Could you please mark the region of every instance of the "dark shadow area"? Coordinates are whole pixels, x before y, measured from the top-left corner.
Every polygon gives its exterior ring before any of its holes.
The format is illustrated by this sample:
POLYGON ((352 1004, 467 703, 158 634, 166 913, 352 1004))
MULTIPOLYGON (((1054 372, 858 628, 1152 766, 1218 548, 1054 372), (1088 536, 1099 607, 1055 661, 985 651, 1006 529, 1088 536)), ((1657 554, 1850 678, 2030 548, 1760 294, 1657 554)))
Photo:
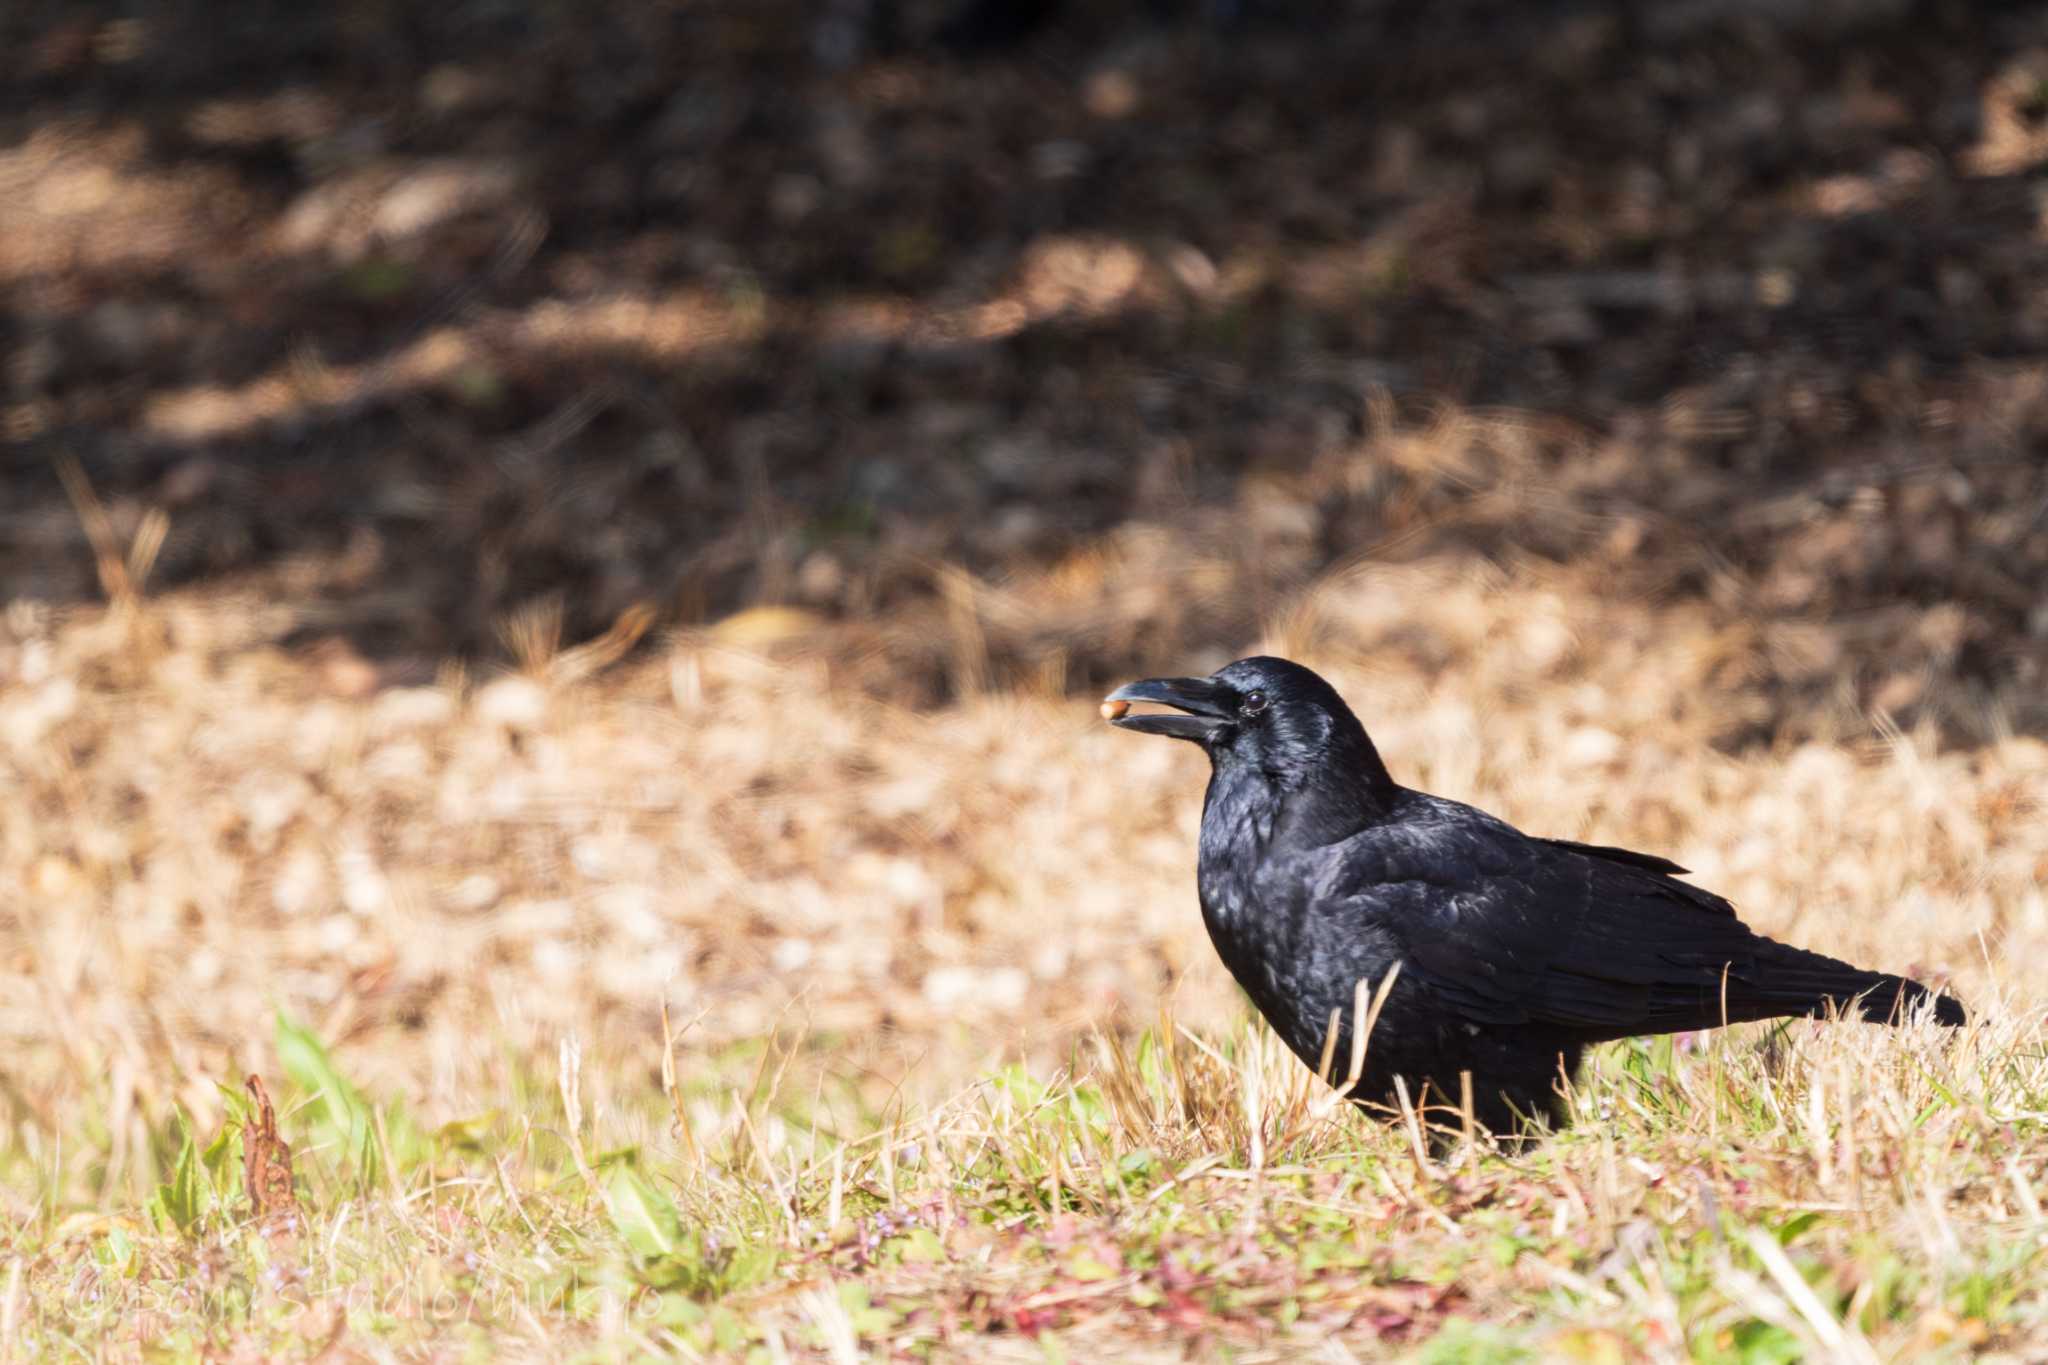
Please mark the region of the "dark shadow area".
POLYGON ((31 0, 0 19, 7 74, 0 100, 0 597, 96 602, 94 557, 57 465, 75 455, 124 540, 157 508, 170 518, 151 589, 218 584, 290 605, 293 647, 331 636, 398 678, 452 656, 497 660, 507 614, 555 599, 568 641, 597 635, 638 602, 680 627, 769 603, 887 630, 868 686, 923 702, 963 684, 932 623, 977 615, 980 683, 1046 675, 1089 686, 1166 651, 1241 645, 1284 594, 1358 560, 1454 552, 1484 563, 1583 562, 1614 591, 1715 597, 1757 620, 1839 624, 1858 649, 1906 653, 1987 694, 2037 688, 2048 639, 2048 10, 1938 3, 1318 4, 1223 19, 1199 6, 1074 6, 964 52, 942 46, 945 5, 346 3, 304 11, 190 0, 129 19, 31 0), (1099 603, 1040 588, 1089 555, 1116 561, 1099 603), (1193 560, 1235 577, 1195 593, 1193 560), (1155 531, 1188 553, 1131 548, 1155 531))

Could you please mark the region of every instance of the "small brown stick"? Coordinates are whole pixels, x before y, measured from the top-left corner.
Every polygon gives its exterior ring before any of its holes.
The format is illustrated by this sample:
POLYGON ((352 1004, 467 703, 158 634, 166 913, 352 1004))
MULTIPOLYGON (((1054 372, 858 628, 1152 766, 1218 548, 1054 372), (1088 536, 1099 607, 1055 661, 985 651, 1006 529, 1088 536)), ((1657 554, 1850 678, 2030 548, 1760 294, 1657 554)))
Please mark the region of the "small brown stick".
POLYGON ((245 1186, 250 1201, 252 1215, 264 1232, 273 1241, 296 1232, 302 1221, 295 1191, 290 1148, 279 1135, 274 1107, 259 1076, 251 1073, 244 1083, 256 1108, 255 1120, 243 1130, 245 1186))

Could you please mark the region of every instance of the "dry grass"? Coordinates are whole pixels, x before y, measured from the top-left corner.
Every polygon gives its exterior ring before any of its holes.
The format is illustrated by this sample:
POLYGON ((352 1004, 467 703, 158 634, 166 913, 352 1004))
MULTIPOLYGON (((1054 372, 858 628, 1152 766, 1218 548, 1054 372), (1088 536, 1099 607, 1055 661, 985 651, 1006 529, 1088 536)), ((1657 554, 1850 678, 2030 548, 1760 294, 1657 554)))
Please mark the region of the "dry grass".
MULTIPOLYGON (((279 651, 289 609, 195 590, 150 600, 107 547, 112 607, 57 613, 16 601, 0 636, 0 897, 9 945, 0 992, 10 1119, 0 1157, 13 1232, 0 1273, 0 1350, 22 1355, 415 1357, 630 1350, 850 1357, 869 1353, 1286 1358, 1313 1340, 1331 1353, 1765 1359, 2042 1351, 2048 1062, 2029 965, 2048 953, 2048 745, 2007 732, 1995 696, 1902 733, 1838 695, 1778 686, 1786 653, 1842 647, 1821 626, 1790 639, 1725 606, 1620 592, 1610 565, 1492 567, 1450 551, 1340 571, 1271 598, 1266 643, 1325 667, 1355 700, 1399 775, 1541 830, 1668 851, 1774 935, 1953 982, 1979 1015, 1962 1039, 1817 1023, 1607 1049, 1578 1096, 1582 1125, 1528 1156, 1424 1160, 1409 1130, 1326 1111, 1305 1073, 1244 1017, 1193 913, 1192 853, 1200 757, 1112 732, 1064 689, 976 694, 937 712, 892 709, 860 684, 886 640, 787 610, 756 610, 616 662, 643 622, 578 648, 545 612, 507 624, 518 671, 407 688, 364 687, 356 660, 279 651), (239 1077, 270 1076, 296 1156, 306 1227, 261 1236, 238 1192, 239 1077), (1794 742, 1729 750, 1763 705, 1794 742)), ((1191 521, 1162 560, 1139 532, 996 591, 963 579, 935 650, 964 678, 989 640, 1089 601, 1151 603, 1216 591, 1224 551, 1191 521)), ((1159 667, 1207 664, 1158 628, 1159 667)), ((1405 459, 1466 459, 1441 429, 1405 459)))
POLYGON ((1067 7, 1076 32, 986 64, 912 54, 819 62, 813 5, 743 0, 628 6, 329 7, 255 24, 213 5, 106 23, 34 0, 0 10, 0 350, 0 1191, 0 1359, 720 1358, 1730 1360, 2048 1358, 2048 1046, 2032 966, 2048 957, 2048 490, 2039 17, 1970 5, 1582 7, 1570 20, 1482 5, 1233 40, 1146 20, 1138 3, 1067 7), (1574 1096, 1578 1126, 1525 1152, 1429 1155, 1416 1125, 1344 1113, 1244 1010, 1200 931, 1191 876, 1201 759, 1103 727, 1090 690, 1129 674, 1201 670, 1262 646, 1316 663, 1353 698, 1399 776, 1549 833, 1669 853, 1776 936, 1954 985, 1977 1017, 1961 1036, 1806 1023, 1603 1048, 1574 1096))

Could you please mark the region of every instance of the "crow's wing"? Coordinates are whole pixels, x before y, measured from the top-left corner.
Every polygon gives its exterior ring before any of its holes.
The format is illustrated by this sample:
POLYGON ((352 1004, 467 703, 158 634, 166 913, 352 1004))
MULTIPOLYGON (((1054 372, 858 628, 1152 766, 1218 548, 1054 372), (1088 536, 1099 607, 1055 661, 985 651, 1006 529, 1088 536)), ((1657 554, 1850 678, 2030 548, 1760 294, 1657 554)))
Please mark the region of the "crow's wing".
POLYGON ((1453 815, 1386 828, 1348 861, 1359 879, 1346 889, 1396 941, 1404 971, 1440 1005, 1477 1024, 1561 1027, 1589 1040, 1716 1026, 1726 1022, 1811 1012, 1899 981, 1764 939, 1739 922, 1726 900, 1668 876, 1650 855, 1533 839, 1481 813, 1443 803, 1453 815))
POLYGON ((1551 838, 1536 838, 1533 842, 1664 874, 1687 874, 1688 869, 1666 858, 1612 846, 1590 844, 1551 838))
MULTIPOLYGON (((1733 918, 1736 914, 1729 902, 1714 893, 1675 878, 1688 873, 1688 869, 1666 858, 1611 846, 1587 844, 1564 840, 1538 838, 1531 842, 1648 875, 1634 879, 1634 886, 1639 892, 1679 899, 1699 909, 1733 918)), ((1618 880, 1610 869, 1603 880, 1611 883, 1618 880)), ((1596 881, 1602 879, 1596 869, 1596 881)))

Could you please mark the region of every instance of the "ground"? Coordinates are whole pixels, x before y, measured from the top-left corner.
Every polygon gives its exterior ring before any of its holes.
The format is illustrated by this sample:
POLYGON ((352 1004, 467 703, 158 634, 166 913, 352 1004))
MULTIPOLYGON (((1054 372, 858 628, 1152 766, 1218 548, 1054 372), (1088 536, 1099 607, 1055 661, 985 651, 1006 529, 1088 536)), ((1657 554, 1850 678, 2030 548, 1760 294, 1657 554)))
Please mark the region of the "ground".
POLYGON ((113 22, 33 0, 0 15, 0 1093, 0 1355, 165 1358, 713 1357, 1663 1359, 2038 1357, 2048 1348, 2048 1040, 2030 967, 2048 953, 2048 291, 2048 19, 1941 4, 1325 7, 1230 28, 1133 4, 1087 7, 1013 49, 971 58, 925 45, 939 7, 906 4, 896 47, 794 4, 331 6, 315 14, 196 2, 113 22), (1259 648, 1314 662, 1352 699, 1398 777, 1549 833, 1669 854, 1774 936, 1952 986, 1975 1014, 1960 1037, 1807 1021, 1603 1048, 1574 1092, 1575 1128, 1524 1152, 1429 1151, 1412 1126, 1340 1112, 1248 1013, 1203 938, 1192 890, 1200 756, 1102 726, 1093 703, 1116 680, 1206 668, 1259 648))

